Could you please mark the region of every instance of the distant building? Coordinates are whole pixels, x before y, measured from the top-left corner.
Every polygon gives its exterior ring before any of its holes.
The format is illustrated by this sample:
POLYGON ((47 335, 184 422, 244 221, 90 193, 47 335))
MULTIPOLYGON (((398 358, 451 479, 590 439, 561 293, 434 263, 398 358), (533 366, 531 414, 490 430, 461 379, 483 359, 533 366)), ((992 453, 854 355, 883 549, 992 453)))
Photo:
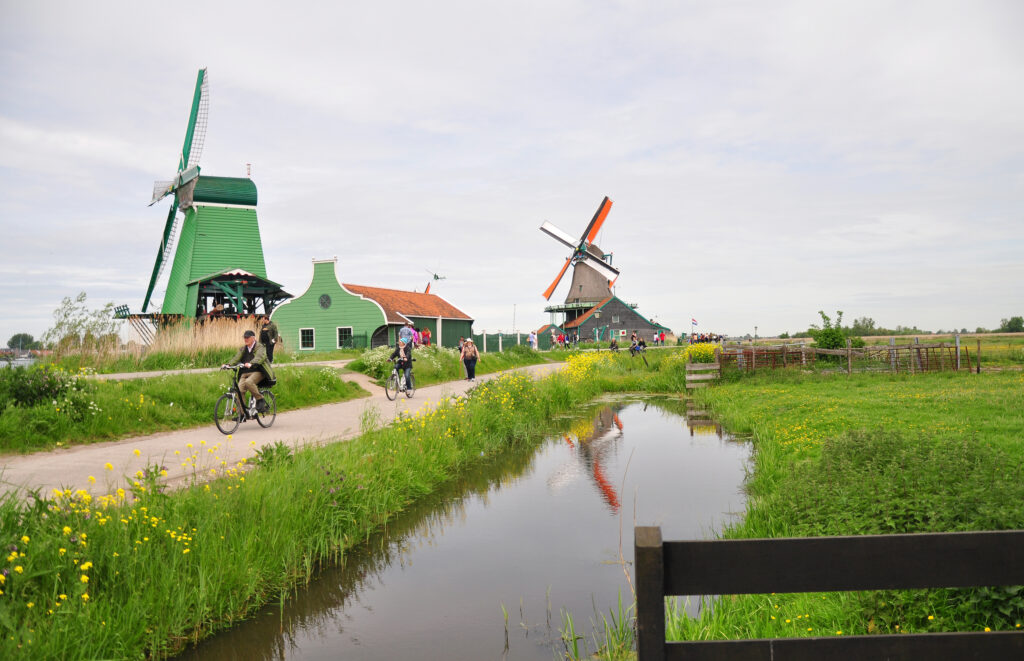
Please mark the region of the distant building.
POLYGON ((449 347, 457 346, 459 337, 469 337, 472 332, 473 319, 437 295, 358 285, 340 283, 336 275, 337 258, 326 260, 313 260, 313 275, 310 285, 302 295, 277 306, 272 315, 283 341, 283 349, 290 352, 334 350, 340 348, 360 348, 393 345, 396 341, 398 328, 411 321, 416 329, 428 328, 432 335, 431 344, 449 347))
POLYGON ((578 333, 580 340, 593 340, 608 341, 613 337, 620 341, 629 339, 634 331, 649 344, 655 334, 664 331, 668 336, 672 329, 647 319, 637 312, 634 305, 626 303, 614 295, 610 295, 587 309, 580 310, 580 314, 564 324, 565 332, 570 333, 578 333))

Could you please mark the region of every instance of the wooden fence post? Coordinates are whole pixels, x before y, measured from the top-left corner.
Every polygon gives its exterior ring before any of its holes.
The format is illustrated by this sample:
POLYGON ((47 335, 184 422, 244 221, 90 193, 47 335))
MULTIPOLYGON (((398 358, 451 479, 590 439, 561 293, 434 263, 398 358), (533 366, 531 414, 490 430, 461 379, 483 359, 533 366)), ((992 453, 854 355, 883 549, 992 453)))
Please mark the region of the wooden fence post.
POLYGON ((846 344, 848 364, 848 376, 852 375, 852 338, 846 338, 846 344))
POLYGON ((891 372, 895 373, 898 371, 897 368, 898 363, 897 360, 897 355, 895 349, 895 337, 890 337, 890 347, 889 351, 891 372))
POLYGON ((503 333, 499 332, 498 337, 498 351, 500 354, 503 350, 502 345, 502 334, 503 333))
POLYGON ((485 352, 487 351, 487 337, 485 329, 481 334, 482 336, 482 351, 485 352))
POLYGON ((644 661, 665 661, 665 624, 664 561, 662 536, 660 527, 650 527, 636 526, 635 531, 635 566, 637 609, 636 613, 637 635, 637 659, 644 661))
POLYGON ((961 348, 960 335, 956 333, 955 337, 956 355, 956 361, 955 368, 958 372, 961 367, 961 348))
MULTIPOLYGON (((916 362, 916 366, 918 371, 922 371, 923 369, 921 358, 920 347, 916 346, 914 348, 914 359, 916 362)), ((918 345, 920 344, 919 337, 914 337, 914 345, 918 345)))
POLYGON ((981 374, 981 343, 980 338, 977 341, 976 363, 977 365, 977 374, 981 374))

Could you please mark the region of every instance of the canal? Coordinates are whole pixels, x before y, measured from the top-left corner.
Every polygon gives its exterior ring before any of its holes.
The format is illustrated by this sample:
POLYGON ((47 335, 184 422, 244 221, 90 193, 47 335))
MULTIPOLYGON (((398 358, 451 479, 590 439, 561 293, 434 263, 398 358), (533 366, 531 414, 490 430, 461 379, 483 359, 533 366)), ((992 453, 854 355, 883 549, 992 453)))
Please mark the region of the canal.
POLYGON ((620 599, 627 608, 631 603, 633 524, 662 526, 665 539, 707 539, 744 511, 743 484, 750 458, 750 444, 730 438, 721 428, 673 397, 598 401, 582 415, 561 422, 567 433, 553 434, 538 446, 509 452, 407 512, 364 545, 349 552, 343 565, 322 572, 310 585, 280 604, 267 605, 257 616, 184 652, 180 659, 248 659, 502 659, 550 661, 564 650, 560 632, 567 613, 591 650, 593 625, 616 609, 620 599))

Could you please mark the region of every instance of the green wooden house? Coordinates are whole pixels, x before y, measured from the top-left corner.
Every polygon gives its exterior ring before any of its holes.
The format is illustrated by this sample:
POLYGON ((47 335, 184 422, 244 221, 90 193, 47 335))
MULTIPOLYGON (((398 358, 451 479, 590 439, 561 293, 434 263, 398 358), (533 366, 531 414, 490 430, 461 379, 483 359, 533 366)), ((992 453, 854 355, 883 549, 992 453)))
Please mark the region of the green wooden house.
POLYGON ((342 283, 336 276, 337 257, 327 260, 313 260, 313 276, 309 286, 304 293, 276 307, 271 317, 278 327, 285 352, 329 351, 341 348, 362 348, 394 344, 400 327, 410 321, 417 329, 430 328, 433 344, 451 347, 457 346, 459 337, 468 337, 472 332, 473 319, 437 295, 342 283))

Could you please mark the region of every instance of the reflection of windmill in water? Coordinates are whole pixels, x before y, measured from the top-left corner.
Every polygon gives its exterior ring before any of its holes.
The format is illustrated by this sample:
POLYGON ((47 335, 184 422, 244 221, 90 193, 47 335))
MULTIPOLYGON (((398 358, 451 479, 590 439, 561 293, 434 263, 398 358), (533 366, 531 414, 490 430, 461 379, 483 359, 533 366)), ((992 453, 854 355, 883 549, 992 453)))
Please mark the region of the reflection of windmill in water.
POLYGON ((155 183, 150 207, 167 196, 173 195, 140 314, 130 314, 126 305, 116 308, 116 316, 128 319, 146 340, 152 339, 152 331, 144 321, 148 321, 155 327, 168 321, 214 315, 229 317, 270 313, 279 302, 290 297, 278 284, 268 280, 256 212, 257 190, 251 179, 200 175, 199 160, 204 146, 209 105, 209 84, 206 69, 201 69, 198 74, 184 141, 174 179, 155 183), (173 250, 174 254, 160 313, 148 312, 155 288, 170 259, 173 250))
POLYGON ((573 433, 563 435, 564 440, 574 451, 579 462, 574 462, 561 467, 548 478, 548 486, 553 490, 558 490, 572 481, 582 472, 588 473, 612 513, 618 513, 621 504, 618 493, 604 471, 604 465, 610 453, 614 452, 617 443, 623 436, 623 425, 617 414, 610 406, 605 406, 594 419, 574 428, 573 433), (576 441, 572 441, 572 436, 576 436, 576 441))

